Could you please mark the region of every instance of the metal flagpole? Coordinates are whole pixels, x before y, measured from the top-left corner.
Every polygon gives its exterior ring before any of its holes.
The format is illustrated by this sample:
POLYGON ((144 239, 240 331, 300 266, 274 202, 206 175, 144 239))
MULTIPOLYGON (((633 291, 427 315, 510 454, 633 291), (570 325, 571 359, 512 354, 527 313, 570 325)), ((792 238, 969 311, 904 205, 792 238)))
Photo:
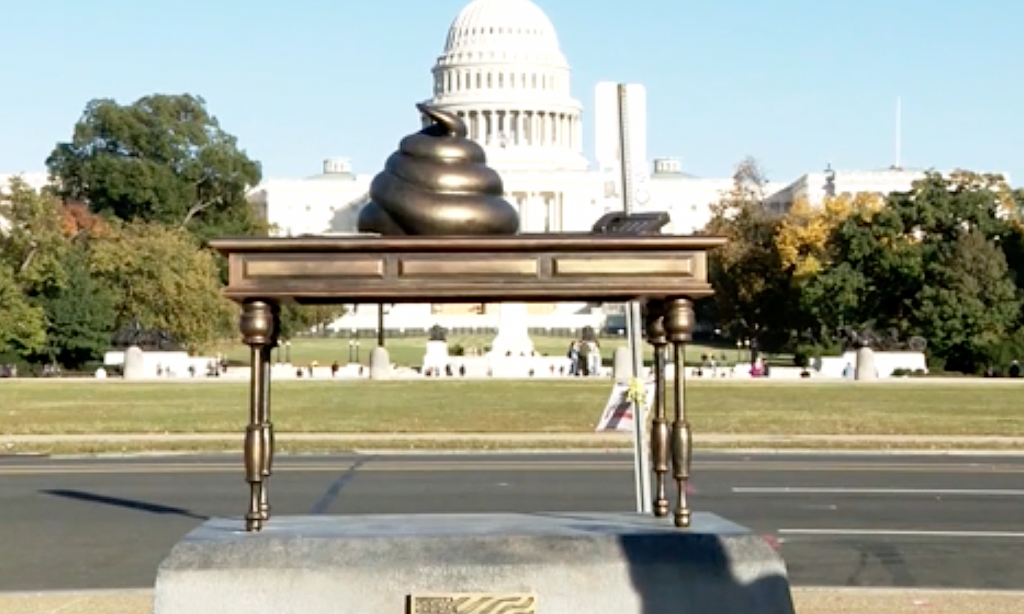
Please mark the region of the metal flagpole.
MULTIPOLYGON (((649 459, 646 434, 645 407, 633 401, 634 427, 634 462, 636 489, 636 508, 639 513, 648 513, 652 511, 649 459)), ((618 83, 619 146, 624 212, 628 215, 632 213, 634 198, 634 185, 631 144, 629 126, 627 85, 618 83)), ((632 378, 644 389, 645 383, 641 380, 643 365, 643 355, 642 318, 640 304, 636 301, 632 301, 627 304, 627 324, 628 338, 632 359, 632 378)))

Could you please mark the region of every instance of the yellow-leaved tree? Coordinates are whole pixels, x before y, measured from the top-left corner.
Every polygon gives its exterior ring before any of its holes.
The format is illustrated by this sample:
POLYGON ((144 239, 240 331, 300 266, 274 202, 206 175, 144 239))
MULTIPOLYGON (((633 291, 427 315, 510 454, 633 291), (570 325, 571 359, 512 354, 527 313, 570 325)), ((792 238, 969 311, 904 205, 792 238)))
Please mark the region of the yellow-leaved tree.
POLYGON ((92 251, 92 270, 117 291, 116 309, 118 329, 136 319, 143 327, 164 330, 173 334, 189 351, 197 351, 232 335, 237 321, 237 307, 221 295, 222 288, 214 254, 200 247, 189 231, 156 223, 137 221, 118 226, 109 236, 96 239, 92 251))
POLYGON ((862 192, 852 195, 847 193, 825 198, 819 207, 811 205, 806 198, 797 198, 781 222, 775 236, 775 243, 783 268, 792 271, 794 280, 798 283, 823 271, 829 264, 828 248, 830 239, 835 229, 854 213, 869 217, 883 206, 884 200, 879 194, 862 192))

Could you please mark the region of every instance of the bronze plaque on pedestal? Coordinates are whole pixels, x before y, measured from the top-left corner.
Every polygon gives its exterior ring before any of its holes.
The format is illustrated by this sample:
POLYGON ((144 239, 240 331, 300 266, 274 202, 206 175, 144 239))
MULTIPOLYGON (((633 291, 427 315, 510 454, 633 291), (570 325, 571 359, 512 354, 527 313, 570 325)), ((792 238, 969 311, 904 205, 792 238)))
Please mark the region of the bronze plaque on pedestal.
POLYGON ((410 595, 408 614, 537 614, 537 599, 535 595, 527 593, 423 593, 410 595))

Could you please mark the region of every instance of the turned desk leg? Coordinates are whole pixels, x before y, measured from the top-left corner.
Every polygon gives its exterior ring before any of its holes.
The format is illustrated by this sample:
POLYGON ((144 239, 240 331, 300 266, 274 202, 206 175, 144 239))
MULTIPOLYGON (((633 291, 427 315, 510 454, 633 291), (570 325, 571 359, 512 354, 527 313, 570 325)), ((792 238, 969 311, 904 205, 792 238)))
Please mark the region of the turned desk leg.
POLYGON ((667 338, 664 326, 664 304, 660 301, 650 301, 647 305, 646 325, 648 342, 653 346, 655 382, 655 397, 653 401, 653 415, 650 439, 653 469, 656 481, 653 505, 654 516, 663 517, 668 515, 669 507, 666 489, 666 481, 669 468, 669 451, 670 431, 666 420, 665 369, 665 349, 667 338))
MULTIPOLYGON (((275 448, 273 423, 271 421, 271 371, 272 363, 271 354, 276 341, 276 334, 273 343, 265 345, 260 349, 263 354, 261 361, 262 368, 259 425, 260 423, 261 451, 260 469, 262 478, 260 492, 260 510, 262 522, 266 522, 270 516, 270 508, 268 494, 268 485, 272 470, 272 466, 275 448)), ((277 321, 277 315, 275 311, 275 330, 277 321)))
POLYGON ((279 321, 278 306, 268 302, 255 300, 244 303, 240 323, 240 329, 244 341, 251 349, 250 400, 249 423, 245 433, 244 455, 246 479, 250 486, 250 503, 246 518, 246 531, 260 531, 269 517, 269 501, 267 491, 267 482, 270 475, 274 444, 272 425, 270 421, 270 405, 271 351, 276 344, 279 321))
POLYGON ((694 315, 691 301, 684 299, 674 299, 666 303, 665 328, 668 339, 673 345, 675 371, 674 386, 674 420, 671 426, 671 450, 673 473, 677 488, 676 506, 674 512, 674 522, 677 527, 689 527, 691 520, 691 512, 687 499, 687 489, 691 466, 692 454, 692 432, 687 417, 685 391, 685 343, 690 340, 694 326, 694 315))

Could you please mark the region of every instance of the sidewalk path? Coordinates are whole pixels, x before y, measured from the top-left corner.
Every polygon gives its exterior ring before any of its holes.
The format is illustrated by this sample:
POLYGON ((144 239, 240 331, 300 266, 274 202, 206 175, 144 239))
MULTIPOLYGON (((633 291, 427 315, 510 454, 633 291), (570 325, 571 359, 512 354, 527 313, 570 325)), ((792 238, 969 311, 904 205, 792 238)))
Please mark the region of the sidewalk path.
MULTIPOLYGON (((863 588, 850 589, 816 588, 794 588, 792 591, 797 614, 905 614, 926 612, 930 614, 1020 614, 1024 609, 1024 593, 1016 592, 932 590, 920 589, 885 589, 863 588)), ((151 610, 151 591, 147 590, 34 593, 0 593, 0 612, 7 614, 52 614, 58 612, 73 612, 77 614, 148 614, 151 610)))
MULTIPOLYGON (((725 447, 743 445, 798 447, 803 444, 810 448, 819 448, 830 443, 843 447, 857 446, 867 450, 883 450, 889 447, 911 447, 933 451, 944 447, 990 449, 1024 448, 1024 436, 884 435, 869 434, 839 435, 799 434, 789 435, 696 433, 694 437, 694 444, 725 447)), ((632 446, 632 434, 623 432, 581 433, 474 433, 429 432, 407 433, 307 432, 278 432, 278 441, 352 443, 366 444, 411 442, 460 444, 465 443, 512 443, 561 445, 568 448, 573 445, 596 446, 632 446)), ((110 443, 144 442, 159 443, 218 442, 240 442, 242 428, 241 424, 239 432, 217 433, 104 433, 78 434, 0 434, 0 451, 4 444, 110 443)))
MULTIPOLYGON (((298 441, 384 441, 407 440, 440 441, 499 441, 632 443, 632 434, 623 432, 581 433, 538 433, 414 432, 384 433, 340 432, 278 432, 279 436, 298 441)), ((835 435, 805 434, 783 435, 759 434, 697 434, 693 435, 696 443, 758 442, 771 443, 813 443, 820 442, 889 444, 910 443, 933 444, 1024 445, 1024 436, 887 435, 867 434, 835 435)), ((244 424, 238 432, 198 433, 105 433, 70 434, 0 434, 0 441, 33 443, 99 441, 117 442, 146 440, 164 442, 238 440, 244 424)))

